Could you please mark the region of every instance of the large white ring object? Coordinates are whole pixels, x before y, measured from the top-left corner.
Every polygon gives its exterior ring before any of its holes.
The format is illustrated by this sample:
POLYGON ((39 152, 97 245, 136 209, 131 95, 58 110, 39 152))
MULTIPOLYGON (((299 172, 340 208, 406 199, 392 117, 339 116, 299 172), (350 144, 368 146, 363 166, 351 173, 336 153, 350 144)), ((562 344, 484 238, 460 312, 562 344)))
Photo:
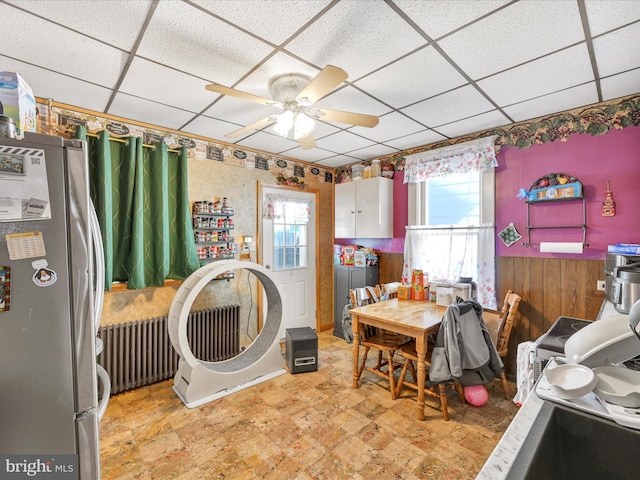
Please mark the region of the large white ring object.
POLYGON ((186 279, 176 293, 169 310, 168 323, 169 336, 173 345, 180 357, 179 367, 174 380, 174 390, 188 407, 195 407, 281 374, 285 372, 279 341, 282 336, 282 302, 279 290, 268 270, 256 263, 231 260, 224 260, 209 264, 199 269, 186 279), (263 329, 249 347, 235 357, 221 362, 207 362, 196 358, 190 348, 187 336, 188 317, 194 301, 202 289, 216 277, 228 271, 238 269, 245 269, 256 275, 261 282, 267 298, 268 308, 263 329))

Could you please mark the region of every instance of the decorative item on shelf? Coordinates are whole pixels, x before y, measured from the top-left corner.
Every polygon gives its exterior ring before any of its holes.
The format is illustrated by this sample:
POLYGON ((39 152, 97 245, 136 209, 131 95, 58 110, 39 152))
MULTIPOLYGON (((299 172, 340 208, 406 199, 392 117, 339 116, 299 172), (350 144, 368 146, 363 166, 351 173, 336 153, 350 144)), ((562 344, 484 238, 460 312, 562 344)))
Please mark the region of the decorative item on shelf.
POLYGON ((532 185, 528 191, 524 189, 520 189, 517 196, 529 202, 534 202, 578 198, 582 198, 582 183, 574 176, 563 173, 551 173, 536 180, 532 185))
POLYGON ((296 176, 287 177, 280 173, 276 178, 278 185, 282 185, 295 187, 301 189, 301 190, 307 188, 307 184, 303 181, 302 181, 296 176))
POLYGON ((382 171, 381 175, 386 178, 390 178, 390 179, 394 177, 395 169, 394 164, 389 162, 383 162, 381 166, 382 171))
POLYGON ((610 187, 610 183, 611 182, 607 181, 607 188, 605 198, 603 202, 602 209, 602 216, 610 217, 615 216, 615 204, 610 187))

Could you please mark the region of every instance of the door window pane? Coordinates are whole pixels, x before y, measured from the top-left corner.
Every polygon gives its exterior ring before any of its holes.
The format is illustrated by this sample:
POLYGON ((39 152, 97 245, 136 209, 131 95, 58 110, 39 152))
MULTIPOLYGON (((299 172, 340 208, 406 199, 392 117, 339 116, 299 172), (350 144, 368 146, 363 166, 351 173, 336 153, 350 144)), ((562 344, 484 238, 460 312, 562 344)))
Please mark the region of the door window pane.
POLYGON ((282 208, 278 210, 279 214, 274 217, 274 270, 281 270, 301 268, 307 268, 307 246, 308 202, 304 202, 292 199, 282 199, 282 208))

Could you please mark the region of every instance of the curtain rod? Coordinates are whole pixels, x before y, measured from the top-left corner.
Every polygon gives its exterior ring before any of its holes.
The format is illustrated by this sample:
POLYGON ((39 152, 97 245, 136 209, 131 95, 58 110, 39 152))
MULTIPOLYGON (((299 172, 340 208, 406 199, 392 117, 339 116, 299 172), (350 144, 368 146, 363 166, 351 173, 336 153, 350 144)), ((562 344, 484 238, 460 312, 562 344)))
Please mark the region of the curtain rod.
POLYGON ((456 227, 452 226, 448 227, 440 227, 418 226, 405 226, 405 230, 467 230, 482 229, 486 229, 495 228, 495 225, 485 225, 477 226, 471 225, 466 227, 456 227))
MULTIPOLYGON (((127 144, 129 140, 119 138, 117 137, 110 137, 108 141, 112 141, 127 144)), ((97 133, 86 132, 86 136, 91 137, 97 138, 99 137, 97 133)), ((148 148, 155 149, 155 145, 143 144, 143 147, 148 148)), ((178 150, 172 149, 168 149, 168 152, 179 153, 181 152, 178 150)))

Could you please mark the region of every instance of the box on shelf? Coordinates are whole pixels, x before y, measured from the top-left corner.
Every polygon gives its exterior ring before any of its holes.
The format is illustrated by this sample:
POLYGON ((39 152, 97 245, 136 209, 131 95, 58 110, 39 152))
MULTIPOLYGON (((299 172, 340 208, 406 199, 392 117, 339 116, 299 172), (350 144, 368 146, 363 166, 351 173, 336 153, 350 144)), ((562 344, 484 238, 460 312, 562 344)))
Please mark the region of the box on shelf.
POLYGON ((23 137, 24 132, 36 132, 36 104, 34 95, 32 90, 23 78, 18 73, 3 71, 0 75, 0 114, 13 118, 16 124, 17 134, 18 139, 23 137))
POLYGON ((355 253, 358 249, 358 247, 354 245, 350 245, 346 246, 342 246, 341 257, 341 263, 344 265, 355 265, 355 253))
POLYGON ((339 265, 341 264, 341 262, 342 246, 340 245, 334 244, 334 252, 333 250, 334 256, 334 264, 339 265))
POLYGON ((631 255, 636 255, 640 254, 640 244, 617 244, 613 245, 608 245, 608 252, 611 253, 631 255))
POLYGON ((528 201, 533 202, 555 200, 563 199, 578 198, 582 197, 582 186, 581 182, 572 182, 574 183, 569 183, 541 188, 531 190, 528 194, 528 201))
POLYGON ((354 254, 354 265, 357 267, 363 267, 367 266, 367 255, 366 251, 362 250, 356 250, 354 254))

